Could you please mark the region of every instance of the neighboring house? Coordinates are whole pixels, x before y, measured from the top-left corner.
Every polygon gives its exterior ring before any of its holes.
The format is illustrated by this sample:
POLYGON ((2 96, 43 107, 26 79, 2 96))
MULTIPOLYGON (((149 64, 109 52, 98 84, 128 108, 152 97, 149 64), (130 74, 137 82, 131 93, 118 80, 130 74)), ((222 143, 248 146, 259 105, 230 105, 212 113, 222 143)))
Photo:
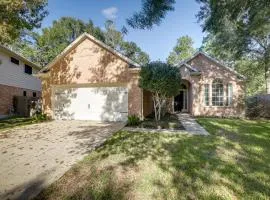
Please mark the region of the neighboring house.
MULTIPOLYGON (((89 120, 112 121, 126 121, 128 115, 136 115, 142 118, 150 114, 153 110, 152 96, 150 92, 142 90, 138 85, 140 66, 90 35, 85 33, 78 38, 72 43, 58 56, 53 61, 40 71, 39 76, 42 81, 42 88, 43 110, 49 116, 55 119, 70 119, 89 120)), ((177 96, 172 99, 169 110, 173 113, 178 111, 189 112, 194 115, 241 115, 243 112, 242 98, 244 94, 244 86, 243 77, 232 70, 223 66, 213 59, 200 52, 194 55, 191 59, 187 60, 180 65, 183 80, 182 84, 182 88, 177 96)))
POLYGON ((8 115, 12 113, 13 107, 13 96, 22 96, 37 97, 41 96, 41 82, 38 78, 33 76, 32 74, 37 73, 40 69, 40 67, 21 56, 10 49, 1 45, 0 46, 0 117, 8 115))

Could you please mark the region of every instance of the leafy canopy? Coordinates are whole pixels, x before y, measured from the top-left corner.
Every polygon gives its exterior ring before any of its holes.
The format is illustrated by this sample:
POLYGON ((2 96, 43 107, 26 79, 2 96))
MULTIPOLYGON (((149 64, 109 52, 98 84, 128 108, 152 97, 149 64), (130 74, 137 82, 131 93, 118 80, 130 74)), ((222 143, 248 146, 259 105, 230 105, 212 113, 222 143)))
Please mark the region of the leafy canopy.
POLYGON ((144 89, 151 92, 152 93, 152 97, 154 104, 155 117, 156 121, 160 120, 162 115, 164 116, 166 109, 166 104, 167 98, 174 96, 176 96, 179 92, 181 81, 181 77, 179 68, 177 68, 165 63, 157 61, 158 62, 152 62, 147 65, 141 69, 140 73, 139 86, 144 89))
POLYGON ((47 0, 1 0, 0 3, 0 43, 11 43, 21 35, 23 31, 27 30, 31 30, 34 28, 39 28, 44 17, 48 14, 45 8, 47 5, 47 0))
POLYGON ((47 28, 42 29, 41 34, 35 33, 32 35, 38 50, 39 54, 39 63, 42 65, 46 65, 69 45, 73 41, 84 32, 87 32, 91 34, 95 37, 104 42, 104 37, 102 32, 100 28, 94 26, 92 21, 87 22, 71 17, 62 17, 60 20, 54 21, 52 26, 47 28))
POLYGON ((167 97, 171 97, 177 95, 179 91, 181 82, 181 77, 179 68, 171 66, 171 65, 158 61, 154 62, 152 62, 145 66, 141 68, 140 74, 139 85, 140 87, 153 93, 156 93, 161 95, 162 96, 167 97))
POLYGON ((194 42, 193 41, 191 37, 187 36, 183 36, 177 39, 177 43, 175 47, 174 46, 172 53, 171 51, 167 59, 167 62, 172 65, 176 65, 177 64, 185 59, 189 58, 190 57, 194 54, 195 50, 193 47, 194 42))
POLYGON ((219 45, 222 48, 230 52, 236 59, 243 56, 248 57, 264 66, 266 90, 270 93, 270 0, 233 0, 235 1, 227 0, 222 1, 216 0, 197 0, 201 5, 201 9, 197 16, 200 21, 202 21, 203 30, 211 34, 215 37, 215 43, 219 45))
POLYGON ((112 21, 107 21, 105 25, 105 30, 103 31, 98 27, 95 26, 91 20, 87 22, 71 17, 63 17, 58 20, 54 21, 51 27, 46 28, 42 29, 41 33, 30 32, 26 37, 22 37, 18 40, 13 43, 13 48, 26 57, 42 66, 46 65, 60 53, 72 42, 79 36, 83 33, 86 32, 105 43, 109 46, 115 49, 139 64, 144 65, 149 62, 149 56, 138 47, 135 42, 130 42, 124 41, 124 35, 120 32, 116 30, 115 26, 112 21))
POLYGON ((219 44, 219 42, 213 34, 209 34, 203 39, 203 43, 201 48, 199 49, 201 50, 208 53, 210 55, 222 61, 226 65, 233 68, 240 73, 247 77, 246 84, 246 93, 249 97, 258 93, 262 93, 265 91, 264 76, 264 67, 256 60, 246 55, 236 59, 235 54, 234 54, 229 50, 222 47, 223 46, 219 44))
POLYGON ((113 21, 109 20, 108 19, 105 23, 105 30, 104 34, 105 38, 105 43, 129 58, 134 61, 141 65, 146 65, 150 60, 149 55, 141 50, 141 48, 137 46, 137 44, 133 42, 129 42, 124 40, 124 34, 117 30, 113 21))
POLYGON ((154 25, 159 25, 169 11, 173 11, 174 9, 175 0, 142 0, 142 8, 140 12, 135 12, 131 17, 127 19, 127 24, 133 28, 140 29, 149 29, 153 28, 154 25))

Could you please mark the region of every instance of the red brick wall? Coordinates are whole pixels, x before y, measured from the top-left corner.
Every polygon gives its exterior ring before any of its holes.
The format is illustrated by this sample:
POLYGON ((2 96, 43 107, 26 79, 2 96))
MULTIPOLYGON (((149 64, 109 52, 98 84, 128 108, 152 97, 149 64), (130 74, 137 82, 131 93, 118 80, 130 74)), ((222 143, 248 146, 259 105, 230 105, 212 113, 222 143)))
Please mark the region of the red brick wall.
POLYGON ((235 117, 244 115, 244 110, 245 82, 237 77, 234 73, 212 61, 206 57, 202 55, 198 55, 198 56, 191 60, 189 64, 201 72, 201 76, 190 76, 184 77, 191 83, 192 93, 192 105, 191 114, 197 116, 222 116, 226 117, 231 116, 235 116, 235 117), (233 85, 233 101, 232 105, 228 106, 212 106, 212 83, 216 78, 221 79, 224 87, 224 103, 226 100, 226 96, 227 84, 230 83, 233 85), (210 101, 210 105, 206 106, 204 102, 204 84, 209 84, 210 96, 209 95, 210 101))
POLYGON ((37 97, 39 97, 41 96, 41 92, 39 91, 35 91, 27 89, 19 88, 0 84, 0 115, 5 115, 9 114, 10 107, 11 109, 13 105, 13 96, 23 96, 23 91, 26 91, 27 96, 31 97, 33 96, 33 92, 35 92, 37 93, 37 97))

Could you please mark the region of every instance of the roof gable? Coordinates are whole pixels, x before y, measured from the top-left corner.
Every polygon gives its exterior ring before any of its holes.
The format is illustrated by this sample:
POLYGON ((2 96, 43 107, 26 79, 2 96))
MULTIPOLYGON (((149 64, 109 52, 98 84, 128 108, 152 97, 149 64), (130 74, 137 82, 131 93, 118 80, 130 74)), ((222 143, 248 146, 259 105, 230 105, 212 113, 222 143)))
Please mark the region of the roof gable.
POLYGON ((129 64, 135 67, 140 67, 140 65, 112 48, 107 45, 94 37, 91 35, 87 33, 84 33, 80 36, 69 45, 57 56, 45 67, 39 72, 45 72, 47 71, 62 58, 67 55, 70 51, 81 43, 86 39, 88 39, 115 55, 129 64))
MULTIPOLYGON (((189 62, 194 59, 198 56, 201 55, 205 57, 211 61, 219 66, 220 66, 231 72, 236 75, 243 79, 246 79, 246 77, 229 67, 228 67, 221 63, 219 61, 212 57, 201 51, 196 52, 192 57, 191 57, 179 63, 178 66, 180 67, 184 65, 188 65, 188 61, 189 62)), ((193 69, 195 69, 194 66, 193 69)))

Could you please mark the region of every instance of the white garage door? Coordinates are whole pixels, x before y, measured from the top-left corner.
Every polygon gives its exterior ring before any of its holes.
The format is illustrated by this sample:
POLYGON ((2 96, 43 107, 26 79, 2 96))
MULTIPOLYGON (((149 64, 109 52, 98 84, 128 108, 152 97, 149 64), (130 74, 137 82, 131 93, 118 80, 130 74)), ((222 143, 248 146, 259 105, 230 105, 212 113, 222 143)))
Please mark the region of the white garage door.
POLYGON ((89 88, 72 88, 64 89, 56 88, 54 95, 54 119, 66 119, 85 120, 108 121, 126 121, 128 113, 128 92, 127 88, 123 87, 93 87, 89 88))

